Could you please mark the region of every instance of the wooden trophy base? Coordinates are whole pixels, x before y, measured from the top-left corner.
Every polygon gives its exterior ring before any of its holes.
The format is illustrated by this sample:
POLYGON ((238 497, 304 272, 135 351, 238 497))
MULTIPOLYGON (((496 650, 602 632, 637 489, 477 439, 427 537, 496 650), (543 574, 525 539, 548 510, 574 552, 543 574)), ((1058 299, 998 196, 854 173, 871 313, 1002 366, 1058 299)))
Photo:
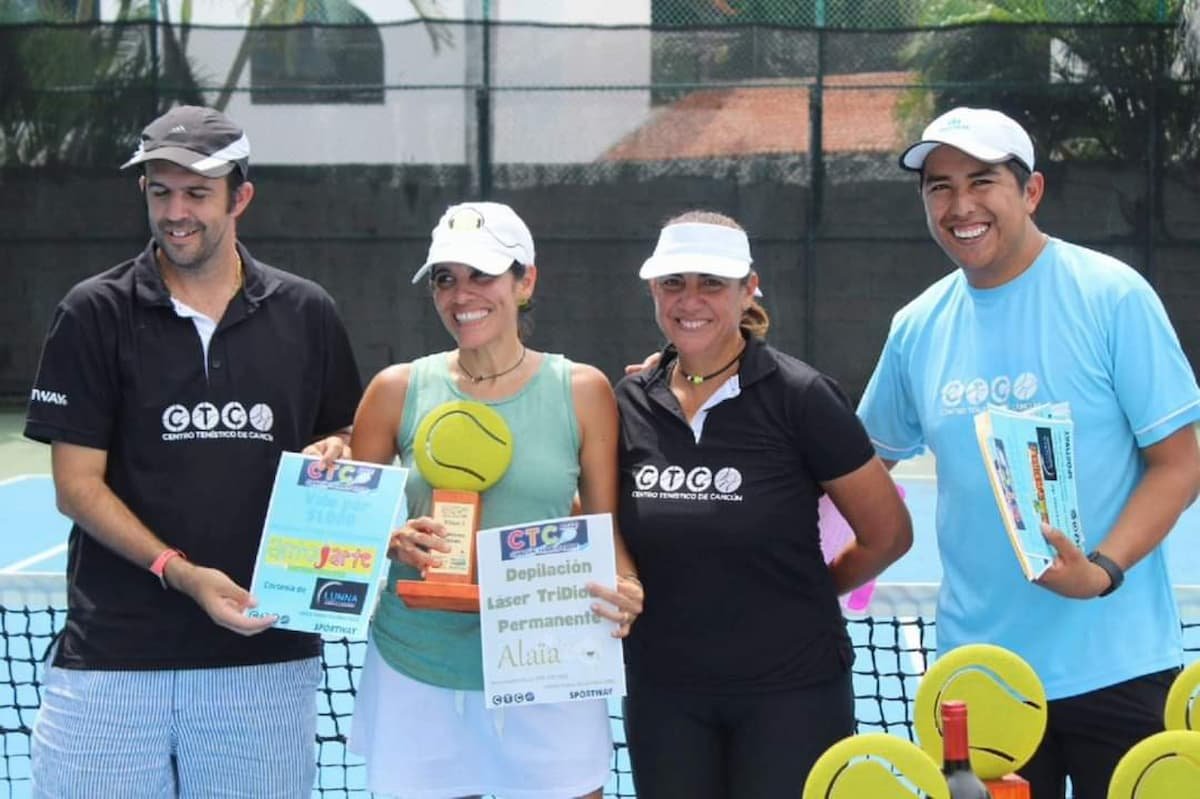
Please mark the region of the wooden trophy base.
POLYGON ((443 525, 446 534, 444 539, 451 549, 448 553, 435 553, 444 565, 427 569, 424 580, 398 580, 395 593, 411 608, 442 610, 479 613, 479 590, 475 580, 476 565, 475 532, 479 525, 481 510, 480 496, 477 492, 433 489, 431 516, 443 525))
POLYGON ((396 586, 396 593, 409 607, 420 609, 435 609, 451 611, 479 613, 479 586, 473 583, 451 582, 428 580, 398 580, 396 586))
POLYGON ((1028 782, 1015 774, 1010 774, 998 779, 988 780, 984 782, 993 799, 1030 799, 1030 788, 1028 782))

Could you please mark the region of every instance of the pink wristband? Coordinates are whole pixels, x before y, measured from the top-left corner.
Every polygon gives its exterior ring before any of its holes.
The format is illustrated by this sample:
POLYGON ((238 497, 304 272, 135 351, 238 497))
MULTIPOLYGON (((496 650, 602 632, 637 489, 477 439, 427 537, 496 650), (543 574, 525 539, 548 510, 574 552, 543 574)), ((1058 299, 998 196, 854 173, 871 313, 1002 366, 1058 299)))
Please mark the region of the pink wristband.
POLYGON ((169 589, 165 579, 165 567, 172 559, 178 557, 187 560, 186 556, 181 550, 170 548, 161 552, 155 559, 149 567, 149 571, 158 578, 164 590, 169 589))

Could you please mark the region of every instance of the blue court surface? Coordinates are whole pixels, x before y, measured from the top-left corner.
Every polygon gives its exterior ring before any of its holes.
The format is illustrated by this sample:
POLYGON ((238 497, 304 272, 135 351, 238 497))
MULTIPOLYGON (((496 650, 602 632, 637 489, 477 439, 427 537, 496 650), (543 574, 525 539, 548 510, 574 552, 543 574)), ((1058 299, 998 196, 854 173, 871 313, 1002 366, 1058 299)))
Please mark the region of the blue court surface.
MULTIPOLYGON (((56 512, 52 482, 47 475, 31 475, 0 482, 0 528, 7 533, 0 537, 0 574, 20 572, 63 572, 65 568, 66 537, 71 523, 56 512)), ((907 476, 899 479, 906 489, 906 501, 914 521, 914 544, 911 552, 886 571, 879 581, 893 583, 938 583, 941 576, 934 531, 936 484, 931 477, 907 476)), ((1168 541, 1174 583, 1200 586, 1200 502, 1186 511, 1168 541)))
MULTIPOLYGON (((29 475, 0 482, 0 561, 0 602, 7 582, 11 586, 20 585, 22 575, 41 573, 63 574, 66 566, 66 539, 71 524, 55 509, 53 486, 48 475, 29 475)), ((889 672, 891 667, 874 662, 875 655, 862 656, 871 625, 851 624, 851 634, 860 653, 855 666, 860 722, 901 734, 909 713, 902 697, 910 697, 914 682, 925 666, 920 650, 930 641, 918 641, 911 629, 896 633, 891 655, 897 659, 895 676, 880 678, 879 671, 889 672), (869 682, 868 693, 892 695, 886 704, 864 696, 859 682, 869 682)), ((912 551, 882 575, 880 583, 922 583, 920 606, 912 615, 932 616, 932 584, 938 583, 941 575, 934 532, 936 485, 931 476, 899 475, 914 522, 914 545, 912 551)), ((1200 507, 1188 509, 1168 542, 1175 583, 1200 586, 1200 507)), ((325 796, 364 796, 360 761, 344 755, 340 743, 327 741, 321 745, 320 761, 324 764, 339 764, 323 770, 319 782, 325 786, 325 796)), ((32 689, 34 670, 31 664, 13 677, 15 696, 0 700, 0 725, 10 731, 29 728, 38 699, 32 689)), ((349 680, 352 668, 329 669, 329 710, 340 718, 336 720, 322 719, 322 725, 333 725, 320 733, 334 737, 347 730, 346 718, 353 709, 349 684, 333 685, 334 679, 349 680)), ((25 751, 6 752, 7 775, 0 775, 0 797, 22 799, 28 795, 28 759, 25 751)), ((610 796, 632 795, 627 753, 618 745, 614 766, 616 771, 605 792, 610 796)), ((611 702, 614 740, 621 744, 625 737, 619 720, 620 702, 611 702)), ((28 648, 36 661, 49 636, 39 636, 28 648)), ((347 664, 361 660, 360 644, 346 653, 347 664)), ((13 735, 5 734, 6 747, 14 741, 13 735)), ((13 734, 24 743, 23 735, 13 734)))
MULTIPOLYGON (((936 549, 935 519, 936 515, 936 482, 932 477, 918 476, 902 476, 896 481, 904 486, 906 492, 905 501, 913 518, 914 530, 914 543, 909 553, 880 576, 880 582, 893 583, 940 583, 941 571, 936 549)), ((1200 501, 1185 511, 1166 542, 1173 583, 1180 585, 1200 585, 1200 501)))
POLYGON ((66 542, 71 523, 56 511, 53 486, 48 475, 32 475, 14 478, 0 482, 0 529, 5 533, 0 538, 0 573, 33 572, 64 572, 66 563, 66 542))

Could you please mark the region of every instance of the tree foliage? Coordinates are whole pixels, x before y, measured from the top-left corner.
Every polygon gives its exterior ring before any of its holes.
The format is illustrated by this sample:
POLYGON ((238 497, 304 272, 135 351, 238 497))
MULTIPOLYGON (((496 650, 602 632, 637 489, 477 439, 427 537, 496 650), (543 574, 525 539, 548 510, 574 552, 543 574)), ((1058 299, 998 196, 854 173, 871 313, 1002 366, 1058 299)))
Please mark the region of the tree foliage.
POLYGON ((0 28, 0 138, 0 164, 50 165, 108 163, 132 151, 139 129, 162 108, 177 102, 195 103, 203 101, 182 55, 168 52, 157 70, 147 27, 136 25, 101 25, 92 23, 57 27, 0 28))
POLYGON ((961 105, 994 107, 1009 113, 1031 131, 1040 152, 1058 158, 1142 159, 1155 147, 1160 161, 1191 159, 1200 154, 1197 122, 1200 118, 1199 63, 1186 57, 1186 41, 1177 31, 1184 0, 935 0, 924 5, 920 23, 930 29, 915 35, 904 55, 908 67, 919 73, 923 87, 910 93, 901 107, 910 133, 944 110, 961 105))
MULTIPOLYGON (((224 110, 240 82, 258 31, 269 26, 371 24, 348 0, 238 0, 238 9, 247 25, 227 74, 221 78, 202 76, 188 51, 194 0, 180 0, 178 20, 171 17, 172 4, 163 0, 120 0, 111 21, 100 22, 99 0, 0 0, 0 165, 71 166, 120 163, 134 150, 139 132, 147 122, 175 104, 207 104, 224 110), (205 87, 215 90, 207 98, 205 87)), ((437 19, 437 8, 427 0, 408 0, 424 22, 435 50, 453 43, 450 33, 437 19)))

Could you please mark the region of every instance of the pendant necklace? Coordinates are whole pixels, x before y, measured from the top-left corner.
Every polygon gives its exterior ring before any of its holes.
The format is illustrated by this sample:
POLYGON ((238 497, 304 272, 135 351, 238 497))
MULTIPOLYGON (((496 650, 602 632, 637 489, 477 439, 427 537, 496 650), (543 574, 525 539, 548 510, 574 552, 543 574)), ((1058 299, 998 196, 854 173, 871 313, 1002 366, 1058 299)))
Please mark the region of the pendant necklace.
POLYGON ((522 365, 526 355, 527 349, 522 346, 522 352, 516 363, 504 370, 488 375, 475 376, 468 370, 462 362, 460 357, 458 363, 458 367, 473 383, 477 384, 487 380, 493 380, 506 375, 514 371, 522 365))
POLYGON ((686 381, 694 385, 699 385, 721 374, 737 363, 745 352, 745 346, 735 355, 733 359, 718 369, 706 375, 694 375, 684 371, 678 359, 675 362, 675 367, 682 378, 686 381))

